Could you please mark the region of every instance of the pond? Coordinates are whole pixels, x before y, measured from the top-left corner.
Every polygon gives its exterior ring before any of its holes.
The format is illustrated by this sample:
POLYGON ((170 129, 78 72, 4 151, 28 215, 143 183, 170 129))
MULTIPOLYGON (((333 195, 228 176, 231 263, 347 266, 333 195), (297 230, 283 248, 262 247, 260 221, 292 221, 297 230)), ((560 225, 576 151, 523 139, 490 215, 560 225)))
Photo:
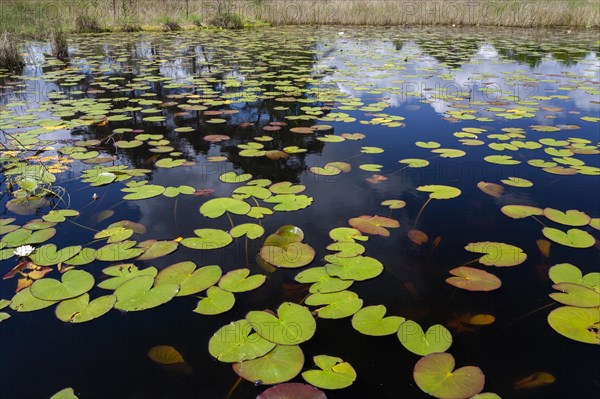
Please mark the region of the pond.
POLYGON ((600 314, 599 233, 600 201, 600 51, 597 31, 575 32, 441 28, 278 27, 257 30, 103 34, 70 36, 68 62, 50 57, 46 43, 27 44, 28 65, 20 76, 0 70, 0 125, 2 136, 1 284, 0 371, 3 398, 47 398, 68 386, 81 398, 255 398, 271 385, 288 380, 320 386, 329 398, 466 398, 485 391, 505 398, 582 398, 600 396, 597 368, 600 314), (450 353, 458 367, 475 366, 443 378, 452 368, 450 353), (15 248, 31 244, 36 250, 15 257, 15 248), (279 310, 279 318, 262 310, 279 310))

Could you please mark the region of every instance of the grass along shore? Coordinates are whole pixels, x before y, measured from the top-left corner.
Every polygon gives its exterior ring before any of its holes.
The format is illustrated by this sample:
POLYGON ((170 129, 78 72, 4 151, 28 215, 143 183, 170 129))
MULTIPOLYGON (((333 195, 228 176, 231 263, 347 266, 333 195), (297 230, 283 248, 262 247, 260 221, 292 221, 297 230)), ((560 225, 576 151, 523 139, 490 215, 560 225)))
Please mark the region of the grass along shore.
POLYGON ((540 27, 550 27, 557 26, 575 28, 600 27, 600 0, 288 0, 61 0, 0 0, 0 30, 28 36, 42 36, 54 30, 77 32, 150 30, 174 30, 213 26, 228 28, 237 28, 264 24, 273 25, 306 24, 345 25, 442 25, 540 27))

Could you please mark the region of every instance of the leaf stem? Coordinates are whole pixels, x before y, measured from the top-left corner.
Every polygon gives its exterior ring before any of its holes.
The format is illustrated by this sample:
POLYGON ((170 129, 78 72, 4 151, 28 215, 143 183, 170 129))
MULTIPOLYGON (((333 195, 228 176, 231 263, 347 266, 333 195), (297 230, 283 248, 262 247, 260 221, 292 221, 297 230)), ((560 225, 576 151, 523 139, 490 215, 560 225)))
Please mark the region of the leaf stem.
POLYGON ((421 216, 425 208, 432 199, 430 196, 429 198, 423 205, 418 213, 414 223, 413 226, 413 230, 417 228, 416 227, 421 216))

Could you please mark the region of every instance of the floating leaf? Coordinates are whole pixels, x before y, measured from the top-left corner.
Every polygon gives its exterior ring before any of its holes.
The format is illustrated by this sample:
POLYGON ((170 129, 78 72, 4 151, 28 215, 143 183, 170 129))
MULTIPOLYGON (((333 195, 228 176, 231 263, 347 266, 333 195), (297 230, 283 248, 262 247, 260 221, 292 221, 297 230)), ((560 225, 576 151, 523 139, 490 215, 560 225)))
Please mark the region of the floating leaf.
POLYGON ((82 247, 80 246, 74 246, 66 247, 58 251, 54 244, 47 244, 36 249, 30 256, 32 261, 39 266, 52 266, 63 262, 75 256, 81 251, 82 247))
POLYGON ((524 262, 528 258, 521 248, 508 244, 496 242, 477 242, 475 243, 469 243, 465 248, 467 251, 486 254, 479 259, 479 262, 484 265, 502 267, 515 266, 524 262))
POLYGON ((309 289, 309 293, 326 293, 342 291, 348 288, 353 284, 353 280, 343 280, 329 275, 324 267, 315 267, 305 270, 297 275, 296 274, 295 281, 302 283, 312 283, 309 289))
POLYGON ((125 200, 140 200, 155 197, 162 194, 166 189, 162 186, 154 185, 150 184, 146 184, 138 187, 128 187, 121 190, 121 191, 129 193, 122 198, 125 200))
POLYGON ((39 299, 47 301, 58 301, 79 296, 90 290, 94 285, 94 278, 90 273, 79 270, 71 270, 63 274, 61 281, 47 278, 35 281, 30 289, 32 295, 39 299))
POLYGON ((542 231, 543 235, 550 240, 562 245, 575 248, 588 248, 594 246, 595 242, 595 238, 585 231, 575 228, 569 229, 566 233, 558 229, 546 227, 542 231))
POLYGON ((253 178, 251 174, 241 174, 239 175, 235 172, 227 172, 219 176, 219 180, 226 183, 241 183, 249 180, 253 178))
POLYGON ((429 192, 429 198, 434 199, 450 199, 458 197, 461 193, 460 189, 449 186, 441 185, 427 185, 423 186, 416 187, 418 191, 429 192))
POLYGON ((53 395, 50 399, 78 399, 78 398, 75 394, 73 388, 67 387, 69 388, 65 388, 58 392, 53 395))
POLYGON ((564 306, 554 310, 549 314, 547 319, 550 326, 558 333, 568 338, 579 342, 600 345, 600 330, 598 327, 600 324, 600 313, 598 309, 573 307, 569 306, 564 306))
POLYGON ((252 223, 247 223, 245 224, 238 225, 231 229, 230 233, 233 238, 238 238, 245 235, 248 239, 256 239, 262 236, 265 232, 264 228, 260 225, 252 223))
POLYGON ((317 387, 325 389, 342 389, 351 385, 356 380, 357 374, 351 365, 340 358, 324 355, 313 356, 314 363, 321 369, 319 370, 309 370, 302 373, 302 377, 309 383, 317 387))
POLYGON ((387 237, 391 234, 386 228, 396 228, 400 227, 399 222, 393 219, 381 216, 367 216, 365 215, 354 218, 349 219, 348 223, 354 228, 362 232, 369 234, 381 235, 382 236, 387 237))
POLYGON ((193 231, 198 237, 185 238, 180 242, 184 246, 192 249, 203 250, 212 250, 222 248, 230 244, 233 240, 230 234, 222 230, 205 228, 207 229, 197 229, 193 231))
POLYGON ((81 323, 93 320, 109 312, 113 307, 116 301, 116 297, 112 295, 103 296, 95 299, 91 302, 89 300, 89 296, 87 293, 78 297, 62 301, 57 307, 55 313, 58 319, 64 322, 77 323, 81 323))
POLYGON ((329 255, 325 258, 328 263, 325 267, 329 275, 340 278, 344 280, 350 280, 363 281, 379 276, 383 271, 383 265, 375 258, 364 256, 358 256, 347 258, 343 258, 336 256, 329 255))
POLYGON ((228 272, 221 278, 218 284, 221 289, 234 293, 245 292, 253 290, 261 286, 266 281, 266 276, 260 274, 249 276, 251 270, 247 269, 239 269, 228 272))
POLYGON ((277 315, 264 311, 250 311, 246 316, 246 320, 248 320, 255 331, 265 339, 280 345, 296 345, 311 339, 316 330, 316 323, 310 311, 304 307, 290 302, 283 302, 277 310, 277 315))
POLYGON ((549 271, 549 277, 555 284, 566 283, 570 283, 582 285, 586 287, 591 288, 597 291, 600 286, 600 272, 595 272, 589 273, 584 276, 579 268, 571 264, 565 263, 552 266, 549 271))
POLYGON ((404 347, 413 353, 421 356, 425 356, 437 352, 444 352, 452 345, 452 335, 446 328, 438 324, 431 326, 425 333, 420 325, 413 321, 407 320, 400 324, 397 334, 398 338, 404 347))
POLYGON ((470 366, 466 366, 454 371, 455 363, 453 356, 447 353, 432 353, 420 359, 416 364, 413 371, 413 377, 418 387, 426 393, 439 399, 465 399, 477 394, 482 391, 485 381, 485 377, 482 372, 478 367, 470 366))
POLYGON ((9 305, 11 309, 20 312, 27 312, 41 310, 54 305, 58 301, 50 301, 39 299, 31 294, 30 287, 25 289, 18 291, 12 299, 9 305))
POLYGON ((501 212, 510 217, 514 219, 519 219, 531 216, 538 216, 543 214, 543 210, 540 208, 530 206, 522 205, 506 205, 501 208, 501 212))
POLYGON ((549 296, 556 301, 566 305, 587 308, 596 308, 600 307, 600 292, 596 291, 593 289, 577 284, 566 282, 552 285, 552 288, 562 292, 558 293, 551 293, 549 296))
POLYGON ((327 399, 326 394, 313 386, 301 383, 283 383, 270 388, 261 393, 256 399, 327 399))
POLYGON ((390 335, 396 333, 401 325, 405 320, 403 317, 395 316, 384 317, 387 311, 384 305, 379 305, 375 306, 369 306, 361 309, 352 316, 352 324, 353 328, 363 334, 373 336, 381 336, 390 335))
POLYGON ((484 182, 482 181, 477 184, 477 187, 482 191, 487 194, 496 198, 500 198, 504 192, 504 187, 500 185, 494 183, 484 182))
POLYGON ((409 240, 418 245, 420 245, 428 242, 429 239, 427 235, 423 232, 419 230, 413 230, 409 230, 409 232, 407 233, 409 240))
POLYGON ((134 258, 142 254, 144 250, 140 248, 133 248, 137 242, 133 241, 123 241, 117 243, 105 245, 97 250, 95 255, 97 260, 106 261, 120 261, 129 259, 134 258))
POLYGON ((179 291, 179 284, 164 284, 153 288, 154 278, 148 275, 144 275, 130 279, 123 283, 116 289, 114 294, 118 298, 114 308, 125 311, 139 311, 148 309, 159 306, 171 300, 179 291))
POLYGON ((310 306, 324 306, 316 310, 317 313, 320 318, 331 319, 338 319, 348 317, 354 314, 362 308, 363 301, 359 298, 357 294, 351 291, 339 291, 341 292, 329 293, 318 293, 312 294, 306 298, 305 303, 310 306))
POLYGON ((222 327, 213 335, 209 341, 208 349, 210 354, 217 359, 223 362, 231 363, 247 361, 261 357, 270 352, 276 345, 271 342, 266 340, 253 331, 251 324, 245 318, 228 324, 222 327))
POLYGON ((233 308, 235 301, 235 296, 230 292, 224 290, 218 287, 210 287, 207 291, 207 297, 202 299, 198 302, 197 306, 193 311, 200 314, 207 315, 214 315, 223 313, 233 308))
POLYGON ((122 264, 120 265, 111 266, 102 270, 104 274, 113 277, 102 281, 98 285, 99 288, 114 290, 118 288, 123 283, 138 276, 149 275, 147 276, 155 277, 158 271, 155 267, 151 267, 144 269, 138 269, 134 264, 122 264))
POLYGON ((380 203, 382 204, 380 205, 387 206, 391 209, 400 209, 405 207, 406 206, 406 202, 402 200, 393 199, 389 200, 386 200, 380 203))
POLYGON ((215 285, 223 275, 220 267, 216 265, 206 266, 196 269, 196 263, 189 261, 185 261, 173 264, 160 271, 156 276, 155 283, 156 287, 166 284, 176 284, 181 287, 176 296, 185 296, 195 294, 215 285))
POLYGON ((217 218, 228 212, 240 215, 245 215, 250 211, 251 207, 248 203, 238 199, 228 198, 215 198, 204 203, 200 208, 200 213, 205 216, 211 218, 217 218))
POLYGON ((516 187, 520 187, 525 188, 534 186, 533 185, 533 183, 527 179, 515 177, 509 177, 506 179, 502 179, 501 182, 508 185, 516 187))
POLYGON ((529 389, 551 384, 555 381, 555 377, 547 372, 537 372, 514 383, 514 387, 517 389, 529 389))
POLYGON ((479 269, 464 266, 460 266, 449 271, 454 277, 450 277, 446 279, 447 283, 456 287, 470 291, 491 291, 497 289, 501 286, 501 280, 492 274, 479 269))
POLYGON ((275 384, 291 380, 299 374, 304 364, 304 356, 301 349, 297 346, 286 345, 288 346, 277 345, 273 350, 264 356, 253 360, 248 360, 238 363, 233 364, 233 369, 236 374, 245 379, 253 383, 259 381, 263 384, 275 384))
POLYGON ((571 226, 583 226, 587 225, 591 222, 591 218, 583 212, 576 210, 568 210, 564 212, 551 208, 545 208, 543 211, 544 216, 553 221, 564 225, 571 226))

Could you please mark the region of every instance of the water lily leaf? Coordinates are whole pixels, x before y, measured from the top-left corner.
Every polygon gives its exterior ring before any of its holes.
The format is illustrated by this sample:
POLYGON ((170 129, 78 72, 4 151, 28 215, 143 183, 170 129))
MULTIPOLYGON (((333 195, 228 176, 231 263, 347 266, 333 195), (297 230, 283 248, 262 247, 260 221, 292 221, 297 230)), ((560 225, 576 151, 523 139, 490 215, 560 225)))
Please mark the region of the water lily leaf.
POLYGON ((590 221, 589 225, 593 228, 597 230, 600 230, 600 218, 594 218, 590 221))
POLYGON ((257 186, 240 186, 233 191, 232 196, 233 198, 242 200, 247 198, 252 197, 259 199, 264 199, 268 198, 273 194, 269 190, 263 187, 257 186))
POLYGON ((230 234, 222 230, 216 229, 208 229, 197 229, 193 231, 198 237, 185 238, 180 242, 184 246, 192 249, 203 250, 212 250, 222 248, 230 244, 233 240, 230 234))
POLYGON ((270 388, 261 393, 256 399, 327 399, 325 393, 313 386, 301 383, 283 383, 270 388))
POLYGON ((162 194, 166 189, 162 186, 154 185, 150 184, 146 184, 138 187, 130 187, 124 188, 120 191, 129 193, 122 198, 125 200, 139 200, 151 198, 155 197, 162 194))
POLYGON ((377 305, 363 308, 353 315, 352 320, 352 325, 354 329, 363 334, 373 336, 381 336, 390 335, 396 333, 401 325, 405 320, 403 317, 393 316, 384 317, 387 311, 385 305, 377 305))
POLYGON ((171 300, 179 291, 179 284, 164 284, 153 288, 154 278, 148 275, 143 275, 131 279, 124 282, 115 290, 114 294, 117 298, 114 308, 125 311, 141 311, 159 306, 171 300))
POLYGON ((383 165, 377 164, 362 164, 358 167, 362 170, 373 172, 380 172, 383 167, 383 165))
POLYGON ((223 290, 218 287, 210 287, 207 291, 207 297, 202 299, 198 302, 197 306, 193 311, 200 314, 207 315, 214 315, 226 312, 235 306, 235 296, 230 292, 223 290))
POLYGON ((153 347, 147 353, 149 358, 153 361, 159 364, 164 365, 171 365, 181 363, 186 363, 183 357, 176 349, 171 346, 162 345, 153 347))
POLYGON ((302 373, 302 377, 309 383, 317 387, 325 389, 342 389, 351 385, 356 380, 357 374, 351 365, 340 358, 324 355, 313 356, 314 363, 321 369, 319 370, 309 370, 302 373))
POLYGON ((444 148, 437 148, 439 149, 434 149, 430 152, 440 154, 440 157, 445 158, 455 158, 462 157, 466 155, 466 152, 462 151, 463 150, 444 148))
POLYGON ((328 255, 324 258, 329 263, 325 266, 327 273, 331 276, 340 278, 346 280, 364 281, 379 276, 383 271, 383 265, 375 258, 364 256, 359 256, 348 258, 341 258, 337 256, 328 255))
POLYGON ((275 344, 266 340, 253 331, 251 324, 245 318, 228 324, 222 327, 213 335, 209 341, 208 349, 211 355, 220 361, 229 363, 242 362, 258 358, 265 355, 275 348, 275 344))
POLYGON ((334 255, 340 258, 351 258, 363 254, 366 250, 364 246, 355 242, 337 242, 331 244, 326 247, 327 250, 336 251, 338 252, 334 255))
POLYGON ((132 248, 137 243, 134 241, 124 241, 120 242, 106 245, 96 250, 96 259, 103 261, 120 261, 129 259, 134 258, 142 254, 144 250, 140 248, 132 248))
POLYGON ((98 285, 99 288, 111 290, 115 290, 123 283, 136 277, 146 275, 154 278, 157 275, 158 271, 155 267, 150 267, 143 269, 138 269, 134 264, 119 264, 121 265, 110 266, 102 270, 104 274, 113 277, 102 281, 98 285))
POLYGON ((35 281, 30 288, 32 295, 39 299, 47 301, 56 301, 73 298, 83 294, 90 290, 94 285, 94 278, 90 273, 80 270, 70 270, 63 274, 61 281, 47 278, 35 281))
POLYGON ((386 228, 396 228, 400 227, 400 223, 396 220, 381 216, 368 216, 364 215, 358 217, 349 219, 348 223, 354 228, 364 233, 371 234, 380 235, 386 237, 390 236, 390 232, 386 228))
POLYGON ((450 277, 446 279, 447 283, 456 287, 470 291, 491 291, 497 289, 501 286, 501 280, 494 275, 485 271, 478 269, 465 266, 460 266, 449 271, 454 277, 450 277))
POLYGON ((75 394, 73 388, 69 387, 65 388, 58 392, 53 395, 50 399, 78 399, 78 398, 75 394))
POLYGON ((527 179, 515 177, 509 177, 506 179, 502 179, 501 182, 508 185, 515 187, 520 187, 525 188, 534 186, 533 185, 533 183, 527 179))
POLYGON ((249 180, 253 178, 251 174, 241 174, 239 175, 235 172, 227 172, 219 176, 219 180, 226 183, 241 183, 249 180))
POLYGON ((486 241, 486 242, 469 243, 465 248, 467 251, 486 254, 479 259, 479 262, 484 265, 502 267, 515 266, 524 262, 528 258, 521 248, 511 245, 503 243, 486 241))
POLYGON ((600 345, 600 330, 597 328, 600 323, 600 313, 598 309, 590 308, 584 308, 564 306, 553 310, 549 315, 547 319, 550 326, 558 333, 568 338, 579 342, 600 345))
POLYGON ((538 387, 550 384, 555 381, 555 377, 547 372, 537 372, 514 383, 514 387, 517 389, 529 389, 538 387))
POLYGON ((116 297, 113 295, 108 295, 97 298, 90 302, 89 297, 87 293, 74 298, 65 300, 64 300, 57 306, 55 313, 58 319, 64 322, 75 323, 81 323, 93 320, 109 312, 113 307, 116 301, 116 297))
POLYGON ((149 260, 154 259, 165 256, 177 250, 179 244, 174 241, 162 241, 150 240, 149 245, 138 245, 144 249, 144 253, 137 258, 139 260, 149 260))
POLYGON ((324 267, 315 267, 303 271, 296 275, 295 280, 300 283, 312 283, 309 289, 309 293, 328 293, 341 291, 347 289, 353 284, 353 280, 343 280, 329 275, 324 267))
POLYGON ((405 164, 410 168, 422 168, 427 166, 431 163, 427 160, 423 159, 418 159, 406 158, 408 159, 403 159, 398 162, 404 164, 405 164))
POLYGON ((266 280, 266 276, 261 274, 249 276, 250 270, 246 268, 241 269, 237 269, 229 272, 221 277, 218 283, 219 287, 224 290, 235 293, 251 291, 261 286, 266 280))
POLYGON ((504 192, 504 187, 495 183, 483 182, 484 181, 477 183, 477 187, 482 191, 487 194, 496 198, 500 198, 504 192))
POLYGON ((186 261, 173 264, 160 271, 156 276, 154 285, 157 287, 166 284, 176 284, 181 287, 176 296, 183 296, 195 294, 215 285, 222 276, 222 271, 220 267, 216 265, 206 266, 196 269, 196 263, 189 261, 186 261))
POLYGON ((200 208, 200 213, 209 218, 217 218, 228 212, 239 215, 245 215, 250 211, 251 207, 248 203, 238 199, 228 198, 215 198, 204 203, 200 208))
POLYGON ((587 308, 596 308, 600 307, 600 292, 594 290, 590 288, 577 284, 565 282, 552 285, 552 288, 562 292, 558 293, 551 293, 549 296, 556 301, 566 305, 587 308))
POLYGON ((470 366, 466 366, 454 371, 455 361, 452 355, 447 353, 432 353, 420 359, 416 364, 413 371, 413 377, 418 387, 426 393, 439 399, 463 399, 468 398, 477 394, 483 389, 485 381, 485 377, 482 372, 478 367, 470 366))
POLYGON ((323 167, 315 166, 309 167, 309 171, 315 174, 323 176, 332 176, 340 174, 342 171, 338 168, 332 165, 328 164, 327 164, 323 167))
POLYGON ((291 345, 276 345, 272 351, 262 357, 233 364, 232 368, 237 375, 253 383, 259 380, 263 384, 276 384, 290 380, 297 376, 300 372, 304 364, 304 356, 301 349, 297 346, 291 345))
POLYGON ((143 145, 143 141, 138 140, 124 141, 126 140, 121 140, 114 143, 114 146, 122 149, 126 149, 135 148, 140 146, 143 145))
POLYGON ((416 187, 418 191, 429 192, 429 198, 434 199, 450 199, 458 197, 461 193, 460 189, 449 186, 441 185, 427 185, 423 186, 416 187))
POLYGON ((370 154, 377 154, 385 152, 383 151, 385 150, 379 147, 368 147, 364 146, 366 147, 361 147, 361 153, 370 154))
POLYGON ((276 246, 272 245, 266 245, 267 241, 265 244, 260 250, 260 255, 263 260, 275 266, 285 268, 297 268, 305 266, 311 263, 315 256, 315 250, 307 244, 299 242, 291 242, 276 246))
POLYGON ((263 201, 270 203, 276 203, 273 209, 276 211, 294 211, 306 208, 312 204, 314 198, 303 195, 281 194, 283 195, 275 195, 268 198, 263 201))
POLYGON ((540 208, 530 206, 522 205, 506 205, 501 208, 501 212, 510 217, 514 219, 519 219, 531 216, 538 216, 543 214, 543 210, 540 208))
POLYGON ((262 219, 266 215, 271 215, 274 213, 271 209, 263 207, 251 207, 250 211, 248 212, 246 216, 258 219, 262 219))
POLYGON ((419 324, 411 320, 407 320, 400 325, 397 331, 397 336, 403 346, 411 352, 421 356, 425 356, 437 352, 444 352, 452 345, 452 334, 443 326, 438 324, 431 326, 425 333, 419 324))
POLYGON ((542 230, 543 235, 550 240, 562 245, 575 248, 588 248, 594 246, 595 242, 595 238, 585 231, 575 228, 569 229, 566 233, 558 229, 546 227, 542 230))
POLYGON ((427 234, 419 230, 413 230, 409 230, 409 232, 407 233, 409 240, 418 245, 420 245, 428 242, 429 238, 428 238, 427 234))
POLYGON ((175 159, 168 157, 167 158, 163 158, 155 162, 155 166, 162 168, 173 168, 184 165, 187 161, 184 159, 175 159))
POLYGON ((440 143, 432 141, 426 142, 421 141, 417 141, 416 143, 415 141, 415 145, 421 148, 432 149, 438 148, 441 146, 440 143))
POLYGON ((40 310, 54 305, 58 301, 54 301, 43 300, 36 297, 32 295, 31 290, 30 292, 31 287, 19 290, 11 300, 10 304, 10 308, 18 312, 27 312, 40 310))
POLYGON ((356 240, 361 241, 367 241, 369 236, 363 236, 359 230, 353 228, 341 227, 332 229, 329 233, 330 238, 336 241, 341 242, 355 242, 356 240))
POLYGON ((280 345, 296 345, 311 339, 316 330, 316 322, 310 311, 304 307, 290 302, 283 302, 277 310, 277 315, 264 311, 250 311, 246 316, 246 320, 248 320, 255 331, 263 338, 280 345))
POLYGON ((230 233, 232 237, 237 238, 242 237, 240 236, 245 236, 249 239, 256 239, 264 235, 265 231, 263 227, 260 225, 252 223, 247 223, 238 225, 231 229, 230 233))
POLYGON ((502 165, 516 165, 521 163, 521 161, 515 160, 512 156, 504 155, 490 155, 490 156, 483 157, 485 161, 490 163, 502 165))
POLYGON ((478 314, 468 319, 468 324, 473 325, 490 325, 494 323, 496 319, 493 315, 485 314, 478 314))
POLYGON ((39 266, 52 266, 63 262, 77 255, 81 251, 82 247, 80 246, 74 246, 66 247, 58 251, 56 246, 53 244, 47 244, 37 248, 30 256, 32 261, 39 266))
POLYGON ((583 226, 587 225, 591 222, 591 218, 583 212, 576 210, 568 210, 564 212, 551 208, 545 208, 543 211, 544 216, 553 221, 564 225, 571 226, 583 226))
POLYGON ((270 186, 269 189, 272 193, 277 194, 297 194, 304 191, 306 188, 306 186, 300 184, 296 185, 290 182, 284 182, 275 183, 270 186))
POLYGON ((108 238, 107 243, 114 243, 122 241, 127 239, 131 237, 135 232, 131 229, 120 227, 111 227, 113 228, 108 228, 100 231, 94 235, 94 239, 99 239, 108 238))
POLYGON ((584 276, 579 268, 571 264, 565 263, 552 266, 549 270, 549 277, 555 284, 568 283, 578 284, 599 291, 600 285, 600 272, 595 272, 589 273, 584 276))
POLYGON ((351 316, 362 308, 363 300, 359 298, 357 294, 351 291, 339 291, 341 292, 329 293, 317 293, 309 295, 306 299, 305 303, 310 306, 323 306, 316 310, 317 313, 320 318, 331 319, 338 319, 351 316))
POLYGON ((402 200, 392 199, 388 200, 386 200, 382 202, 381 201, 381 205, 389 207, 391 209, 400 209, 405 207, 406 206, 406 202, 402 200))

